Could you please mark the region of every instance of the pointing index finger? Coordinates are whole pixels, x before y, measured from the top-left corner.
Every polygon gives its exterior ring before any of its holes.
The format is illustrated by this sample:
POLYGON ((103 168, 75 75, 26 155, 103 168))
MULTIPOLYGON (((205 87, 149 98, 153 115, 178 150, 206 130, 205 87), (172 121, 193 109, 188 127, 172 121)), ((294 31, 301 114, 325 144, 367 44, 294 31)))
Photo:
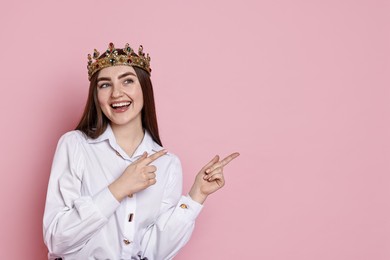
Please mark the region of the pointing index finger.
POLYGON ((225 166, 231 161, 240 155, 240 154, 236 152, 237 153, 234 153, 228 156, 221 161, 221 165, 224 166, 225 166))
POLYGON ((147 165, 148 165, 160 157, 166 154, 167 152, 167 150, 163 149, 163 150, 156 152, 143 160, 142 164, 147 165))
POLYGON ((228 163, 240 155, 240 154, 236 152, 226 157, 222 160, 214 164, 209 168, 206 171, 207 174, 213 171, 213 170, 217 168, 226 166, 228 163))

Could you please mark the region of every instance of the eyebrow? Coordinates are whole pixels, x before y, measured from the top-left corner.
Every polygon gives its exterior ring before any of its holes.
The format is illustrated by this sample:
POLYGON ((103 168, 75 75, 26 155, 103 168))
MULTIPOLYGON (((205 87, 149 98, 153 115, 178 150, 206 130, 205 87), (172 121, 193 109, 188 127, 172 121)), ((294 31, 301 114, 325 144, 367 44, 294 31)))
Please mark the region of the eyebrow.
MULTIPOLYGON (((136 76, 134 73, 130 72, 126 72, 126 73, 119 75, 118 78, 119 79, 129 76, 129 75, 136 76)), ((97 82, 102 81, 109 81, 112 79, 108 77, 100 77, 102 78, 99 78, 98 77, 97 82)))

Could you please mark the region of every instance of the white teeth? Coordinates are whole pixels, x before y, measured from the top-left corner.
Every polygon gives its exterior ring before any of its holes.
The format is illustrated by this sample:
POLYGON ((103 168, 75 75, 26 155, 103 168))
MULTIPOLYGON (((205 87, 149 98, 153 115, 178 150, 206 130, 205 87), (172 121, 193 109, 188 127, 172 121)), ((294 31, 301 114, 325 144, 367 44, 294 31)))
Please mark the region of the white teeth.
POLYGON ((130 105, 131 102, 123 102, 119 103, 115 103, 110 106, 114 107, 119 107, 126 106, 130 105))

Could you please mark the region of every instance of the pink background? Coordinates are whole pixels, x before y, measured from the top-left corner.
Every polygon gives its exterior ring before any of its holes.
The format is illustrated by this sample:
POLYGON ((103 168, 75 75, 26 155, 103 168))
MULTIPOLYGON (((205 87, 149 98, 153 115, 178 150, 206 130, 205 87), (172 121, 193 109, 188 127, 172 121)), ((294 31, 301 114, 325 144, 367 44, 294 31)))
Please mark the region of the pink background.
POLYGON ((95 48, 103 51, 111 40, 121 47, 128 41, 133 47, 142 44, 151 55, 159 121, 163 143, 171 151, 179 155, 184 166, 185 192, 189 189, 196 172, 216 153, 224 156, 237 150, 242 154, 225 169, 227 184, 225 188, 208 199, 191 240, 175 259, 181 260, 210 259, 335 260, 390 259, 390 91, 389 87, 390 57, 390 2, 377 0, 349 0, 313 1, 309 0, 223 1, 109 1, 97 0, 71 1, 1 1, 1 101, 1 170, 0 259, 46 259, 46 249, 42 237, 42 218, 51 162, 58 138, 65 132, 74 128, 83 110, 88 86, 85 56, 95 48))

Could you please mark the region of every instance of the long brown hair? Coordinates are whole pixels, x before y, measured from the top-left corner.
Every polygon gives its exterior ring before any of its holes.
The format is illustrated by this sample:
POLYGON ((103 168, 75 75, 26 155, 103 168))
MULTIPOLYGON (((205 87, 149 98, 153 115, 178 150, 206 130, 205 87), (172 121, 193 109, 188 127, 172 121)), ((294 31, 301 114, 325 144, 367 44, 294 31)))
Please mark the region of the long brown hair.
MULTIPOLYGON (((99 136, 106 130, 109 120, 102 111, 99 105, 97 97, 97 79, 100 72, 96 72, 91 78, 88 96, 85 108, 82 116, 76 128, 86 134, 89 138, 95 139, 99 136)), ((141 86, 143 94, 143 107, 141 113, 143 128, 149 132, 153 140, 161 146, 163 146, 159 136, 153 89, 150 76, 147 72, 140 68, 133 66, 141 86)))

